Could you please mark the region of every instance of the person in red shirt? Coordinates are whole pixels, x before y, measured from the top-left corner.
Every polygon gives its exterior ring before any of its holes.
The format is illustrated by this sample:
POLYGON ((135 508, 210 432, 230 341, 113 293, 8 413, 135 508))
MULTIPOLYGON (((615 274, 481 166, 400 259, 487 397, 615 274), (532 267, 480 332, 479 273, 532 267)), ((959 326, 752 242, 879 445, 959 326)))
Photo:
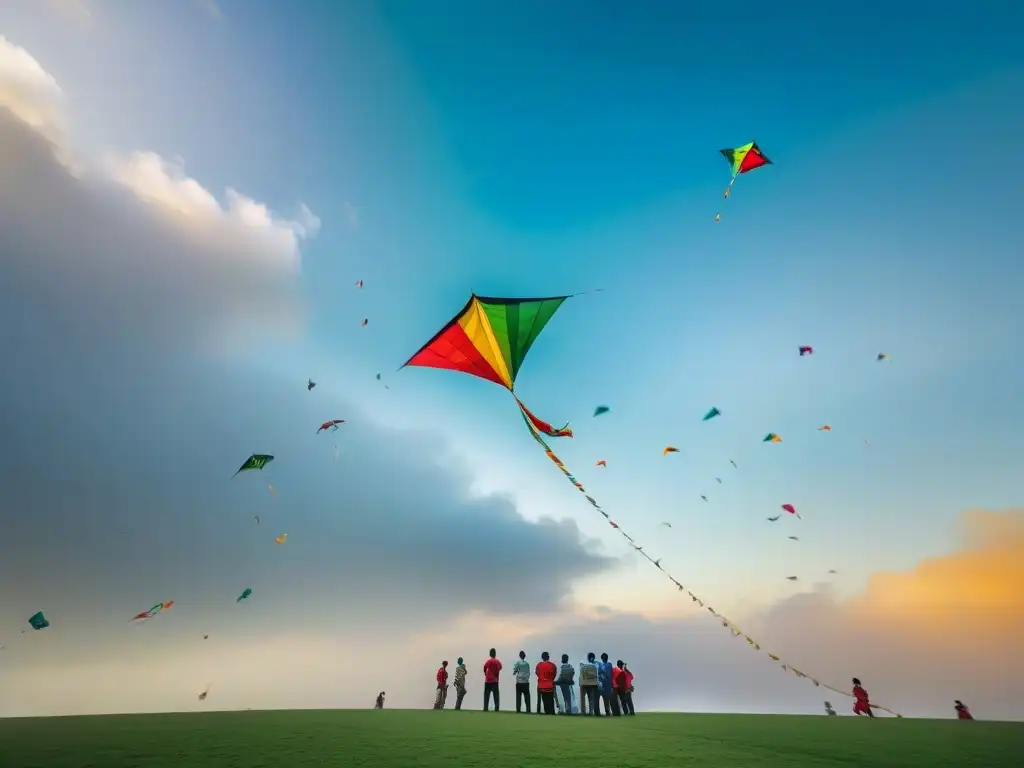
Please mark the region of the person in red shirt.
POLYGON ((853 711, 856 715, 866 714, 873 719, 874 717, 869 700, 868 692, 862 686, 861 681, 857 678, 853 678, 853 693, 855 700, 853 711))
POLYGON ((623 716, 634 714, 631 710, 630 692, 629 692, 632 676, 625 668, 625 663, 621 660, 617 660, 616 664, 612 671, 612 675, 613 694, 617 699, 623 716))
POLYGON ((958 719, 963 720, 972 720, 974 719, 968 707, 959 700, 955 700, 955 709, 957 712, 958 719))
POLYGON ((540 710, 540 703, 543 702, 544 715, 555 715, 554 688, 558 670, 555 664, 551 662, 549 653, 545 651, 541 654, 542 661, 536 665, 535 672, 537 679, 537 688, 539 700, 538 707, 538 713, 540 710))
POLYGON ((433 709, 443 709, 445 704, 448 688, 448 673, 447 671, 448 661, 444 660, 438 669, 436 675, 437 688, 434 705, 433 709))
POLYGON ((624 700, 626 709, 622 714, 635 715, 635 711, 633 701, 633 681, 634 677, 632 672, 628 668, 628 664, 623 661, 623 672, 625 679, 625 684, 626 692, 624 700))
POLYGON ((492 647, 489 651, 489 657, 485 662, 483 666, 483 671, 485 680, 484 687, 484 711, 488 711, 491 697, 493 695, 495 709, 496 713, 500 709, 499 688, 499 678, 500 672, 503 668, 501 662, 496 657, 496 650, 492 647))

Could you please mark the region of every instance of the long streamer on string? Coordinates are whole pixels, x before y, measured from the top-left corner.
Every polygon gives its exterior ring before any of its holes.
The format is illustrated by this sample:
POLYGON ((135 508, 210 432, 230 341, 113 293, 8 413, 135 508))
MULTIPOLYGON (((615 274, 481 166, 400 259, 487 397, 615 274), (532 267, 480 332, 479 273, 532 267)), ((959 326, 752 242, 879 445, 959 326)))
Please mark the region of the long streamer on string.
MULTIPOLYGON (((786 662, 777 655, 763 650, 761 644, 741 629, 732 621, 718 612, 664 569, 660 560, 652 557, 616 522, 611 517, 572 474, 544 440, 527 415, 523 412, 523 418, 532 436, 543 449, 548 457, 585 498, 596 511, 602 515, 612 528, 625 538, 637 553, 661 571, 676 587, 679 592, 687 594, 692 602, 705 609, 736 637, 741 637, 756 651, 765 653, 768 658, 785 672, 810 681, 817 687, 821 687, 843 696, 853 698, 853 694, 825 683, 786 662)), ((903 716, 889 708, 872 703, 872 709, 885 711, 898 717, 903 716)))

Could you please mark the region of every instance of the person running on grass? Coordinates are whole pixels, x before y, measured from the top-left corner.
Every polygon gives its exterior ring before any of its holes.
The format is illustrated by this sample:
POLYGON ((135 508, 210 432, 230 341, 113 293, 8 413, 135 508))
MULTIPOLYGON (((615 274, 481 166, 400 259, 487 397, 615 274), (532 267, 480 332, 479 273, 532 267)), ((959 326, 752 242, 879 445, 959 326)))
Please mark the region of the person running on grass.
POLYGON ((485 681, 484 686, 484 711, 488 711, 490 700, 493 694, 495 710, 496 712, 500 710, 499 688, 499 676, 503 666, 496 656, 496 649, 492 648, 489 651, 489 657, 483 665, 483 669, 485 681))
POLYGON ((385 695, 386 695, 384 691, 381 691, 376 698, 375 709, 384 709, 385 695))
POLYGON ((526 660, 526 656, 525 651, 519 651, 519 658, 515 663, 513 667, 513 673, 515 677, 516 693, 516 712, 521 714, 523 698, 525 698, 525 714, 531 714, 531 698, 530 685, 531 665, 526 660))
POLYGON ((856 715, 867 714, 870 718, 874 718, 870 702, 868 693, 858 678, 852 678, 853 688, 853 693, 855 700, 853 711, 856 715))
POLYGON ((974 719, 968 707, 959 700, 955 700, 955 710, 956 710, 958 719, 963 720, 972 720, 974 719))

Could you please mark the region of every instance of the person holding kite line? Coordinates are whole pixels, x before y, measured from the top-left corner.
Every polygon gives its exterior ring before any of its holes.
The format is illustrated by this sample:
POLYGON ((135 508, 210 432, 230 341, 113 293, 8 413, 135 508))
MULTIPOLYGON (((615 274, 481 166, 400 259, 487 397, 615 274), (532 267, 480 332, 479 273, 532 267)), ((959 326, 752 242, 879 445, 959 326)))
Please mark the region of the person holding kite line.
POLYGON ((862 686, 861 681, 857 678, 852 678, 853 688, 852 692, 855 700, 853 711, 856 715, 867 714, 870 718, 874 718, 869 699, 868 692, 862 686))

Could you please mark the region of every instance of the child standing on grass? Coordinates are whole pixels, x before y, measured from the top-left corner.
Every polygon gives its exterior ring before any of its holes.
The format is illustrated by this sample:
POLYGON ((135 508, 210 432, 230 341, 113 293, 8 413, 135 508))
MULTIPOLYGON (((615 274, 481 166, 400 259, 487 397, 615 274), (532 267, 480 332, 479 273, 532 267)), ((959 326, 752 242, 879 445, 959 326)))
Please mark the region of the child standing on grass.
POLYGON ((856 715, 867 714, 870 718, 874 718, 869 699, 868 692, 863 687, 859 678, 853 678, 853 693, 855 700, 853 711, 856 715))

